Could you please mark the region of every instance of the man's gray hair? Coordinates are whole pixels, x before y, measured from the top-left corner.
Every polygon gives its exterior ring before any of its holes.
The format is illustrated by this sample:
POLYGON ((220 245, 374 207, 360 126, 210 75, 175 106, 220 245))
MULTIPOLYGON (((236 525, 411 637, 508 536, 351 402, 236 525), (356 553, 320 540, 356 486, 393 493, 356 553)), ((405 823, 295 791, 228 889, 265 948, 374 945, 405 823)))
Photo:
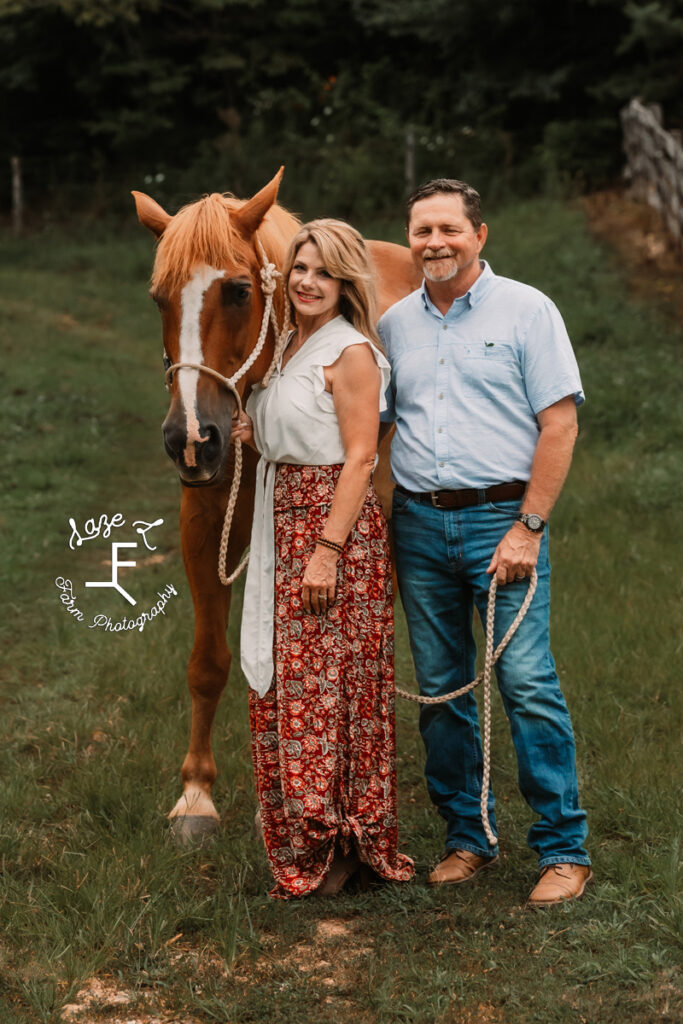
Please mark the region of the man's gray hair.
POLYGON ((464 210, 474 229, 478 230, 482 223, 481 204, 480 195, 473 187, 462 181, 455 179, 439 178, 430 181, 418 187, 408 198, 406 202, 406 226, 409 226, 413 207, 416 202, 439 194, 452 195, 460 195, 462 198, 464 210))

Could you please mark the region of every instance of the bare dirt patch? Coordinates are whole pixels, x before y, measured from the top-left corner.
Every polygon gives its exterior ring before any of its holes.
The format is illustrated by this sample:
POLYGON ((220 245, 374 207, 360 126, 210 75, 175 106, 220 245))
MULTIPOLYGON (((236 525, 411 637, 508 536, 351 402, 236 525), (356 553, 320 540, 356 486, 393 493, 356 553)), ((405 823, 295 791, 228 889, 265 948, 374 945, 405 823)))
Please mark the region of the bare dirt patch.
POLYGON ((184 1015, 180 1017, 174 1012, 161 1010, 146 1004, 150 1004, 154 998, 150 992, 136 993, 121 987, 112 979, 91 977, 79 991, 74 1002, 66 1005, 62 1008, 61 1017, 62 1024, 94 1024, 106 1020, 107 1024, 200 1024, 196 1019, 184 1015))
POLYGON ((351 934, 352 930, 351 924, 342 920, 336 919, 327 919, 318 923, 317 928, 317 937, 323 940, 330 940, 336 938, 345 937, 351 934))
POLYGON ((357 982, 358 970, 358 961, 372 953, 372 949, 367 943, 367 935, 363 944, 359 944, 353 921, 336 918, 329 918, 317 923, 312 939, 283 949, 280 942, 270 943, 270 955, 279 966, 296 972, 327 988, 330 993, 324 1002, 342 1006, 347 990, 357 982))
POLYGON ((504 1021, 503 1010, 490 1003, 480 1003, 475 1007, 458 1007, 456 1016, 448 1019, 449 1024, 462 1024, 500 1024, 504 1021))
POLYGON ((581 204, 587 213, 592 231, 599 238, 615 249, 629 276, 629 282, 635 293, 649 301, 664 301, 672 307, 677 317, 683 320, 683 249, 679 248, 665 228, 658 212, 645 203, 635 202, 621 191, 603 191, 581 198, 581 204))
POLYGON ((86 1014, 90 1014, 94 1009, 116 1009, 126 1007, 138 1001, 131 992, 118 988, 114 982, 103 980, 93 977, 88 980, 78 993, 75 1002, 64 1006, 62 1010, 62 1018, 67 1021, 86 1021, 86 1014))

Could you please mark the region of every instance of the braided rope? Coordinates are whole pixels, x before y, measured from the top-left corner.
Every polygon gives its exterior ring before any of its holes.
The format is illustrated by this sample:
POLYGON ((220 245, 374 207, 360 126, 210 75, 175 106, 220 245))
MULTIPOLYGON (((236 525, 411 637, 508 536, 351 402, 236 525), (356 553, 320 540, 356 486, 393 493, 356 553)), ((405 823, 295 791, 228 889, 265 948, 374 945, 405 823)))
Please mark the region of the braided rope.
POLYGON ((236 439, 234 444, 235 452, 235 457, 232 482, 221 534, 218 559, 218 577, 222 585, 227 586, 232 584, 244 570, 248 562, 249 556, 247 552, 231 575, 227 576, 227 552, 232 520, 238 496, 242 469, 242 443, 240 439, 236 439))
MULTIPOLYGON (((274 276, 281 276, 272 263, 268 262, 267 256, 261 242, 257 239, 258 244, 264 263, 261 270, 262 287, 265 295, 270 294, 271 300, 269 313, 274 335, 274 353, 269 367, 261 382, 261 388, 267 388, 272 375, 283 352, 288 338, 291 309, 286 287, 284 289, 284 298, 282 327, 280 328, 272 302, 272 295, 275 290, 274 276)), ((266 315, 264 309, 264 325, 266 320, 266 315)))
MULTIPOLYGON (((260 356, 266 341, 269 324, 273 325, 274 337, 274 354, 268 369, 260 385, 266 388, 287 341, 290 311, 289 301, 285 291, 282 328, 279 326, 273 304, 273 297, 277 287, 277 278, 282 275, 268 257, 258 237, 257 242, 263 262, 260 272, 261 286, 265 301, 260 331, 256 344, 249 357, 229 379, 216 370, 203 364, 180 362, 173 364, 166 369, 165 380, 168 387, 174 370, 189 368, 209 374, 230 390, 235 400, 238 417, 243 413, 241 396, 236 386, 260 356)), ((232 521, 240 487, 243 457, 241 440, 237 437, 234 441, 235 454, 233 476, 220 539, 218 561, 218 576, 222 585, 228 586, 238 578, 248 563, 248 553, 231 575, 227 576, 227 551, 232 521)))
MULTIPOLYGON (((275 344, 273 358, 261 383, 263 388, 267 387, 286 339, 289 314, 289 305, 285 290, 285 304, 282 329, 279 327, 273 304, 273 298, 277 285, 277 279, 281 274, 269 259, 259 239, 256 240, 263 260, 263 265, 260 269, 261 286, 265 299, 264 309, 259 337, 250 357, 227 383, 237 396, 238 418, 243 413, 241 398, 234 389, 236 382, 244 376, 259 357, 264 346, 270 321, 273 327, 275 344)), ((223 524, 219 548, 218 565, 218 574, 221 584, 227 586, 233 583, 246 568, 250 556, 246 554, 232 574, 227 575, 227 552, 231 526, 241 481, 242 463, 242 441, 237 437, 234 442, 235 454, 235 462, 230 493, 223 524)))
POLYGON ((482 682, 484 683, 483 695, 484 711, 483 748, 484 763, 483 770, 480 807, 482 824, 489 843, 494 847, 498 841, 490 826, 488 811, 488 803, 490 776, 490 753, 491 707, 490 682, 492 669, 508 645, 522 621, 534 596, 538 581, 536 569, 533 569, 525 597, 515 618, 498 645, 494 650, 493 645, 497 583, 495 575, 491 579, 489 590, 486 620, 486 640, 484 669, 469 683, 460 688, 446 694, 435 697, 429 697, 405 691, 397 687, 395 693, 407 700, 426 705, 437 705, 459 697, 471 691, 482 682))

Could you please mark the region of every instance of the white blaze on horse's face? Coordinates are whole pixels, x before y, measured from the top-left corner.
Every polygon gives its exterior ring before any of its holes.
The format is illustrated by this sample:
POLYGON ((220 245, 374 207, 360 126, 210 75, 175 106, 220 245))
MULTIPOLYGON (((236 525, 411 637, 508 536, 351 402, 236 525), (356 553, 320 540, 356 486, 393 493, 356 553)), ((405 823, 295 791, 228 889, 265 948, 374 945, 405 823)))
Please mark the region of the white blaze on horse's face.
MULTIPOLYGON (((181 295, 181 322, 179 342, 179 362, 203 364, 203 355, 200 323, 205 293, 214 281, 224 276, 224 272, 204 264, 197 269, 188 283, 183 287, 181 295)), ((185 464, 189 467, 196 466, 195 450, 194 445, 207 439, 200 436, 200 426, 197 414, 197 385, 200 371, 188 368, 182 368, 178 371, 178 386, 185 413, 186 431, 185 464)))

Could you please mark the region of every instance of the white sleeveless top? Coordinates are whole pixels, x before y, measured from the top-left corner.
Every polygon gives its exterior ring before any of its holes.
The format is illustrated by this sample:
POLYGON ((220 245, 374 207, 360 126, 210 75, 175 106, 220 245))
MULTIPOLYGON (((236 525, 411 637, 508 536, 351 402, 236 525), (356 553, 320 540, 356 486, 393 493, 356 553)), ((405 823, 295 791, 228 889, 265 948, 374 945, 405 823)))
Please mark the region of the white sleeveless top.
POLYGON ((369 344, 382 374, 379 396, 380 411, 386 408, 385 393, 389 383, 390 367, 385 357, 340 314, 312 335, 287 363, 284 369, 277 367, 267 388, 255 387, 247 401, 246 410, 253 423, 255 443, 262 456, 257 466, 254 516, 241 626, 241 666, 250 686, 262 697, 268 690, 273 679, 274 555, 273 494, 276 463, 301 465, 332 465, 345 463, 345 454, 332 394, 325 390, 324 367, 332 365, 346 348, 358 344, 369 344))

